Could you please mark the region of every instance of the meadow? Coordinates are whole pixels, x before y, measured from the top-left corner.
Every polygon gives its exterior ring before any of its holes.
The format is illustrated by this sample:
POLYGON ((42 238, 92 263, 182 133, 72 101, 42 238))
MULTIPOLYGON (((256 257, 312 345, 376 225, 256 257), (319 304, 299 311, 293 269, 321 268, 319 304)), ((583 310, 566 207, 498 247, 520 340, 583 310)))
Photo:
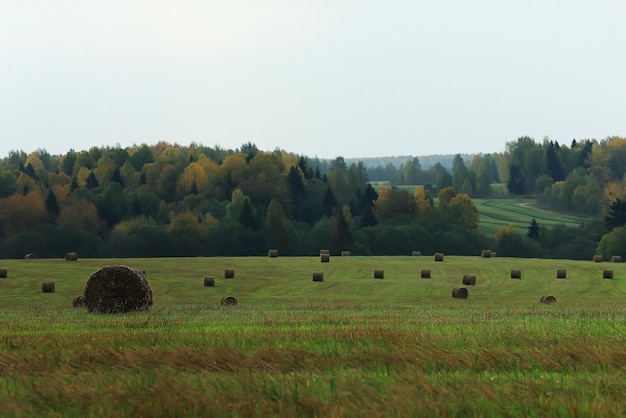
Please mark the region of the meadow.
POLYGON ((284 416, 350 417, 460 416, 565 417, 625 415, 623 395, 626 389, 626 270, 623 263, 559 260, 464 257, 446 256, 442 263, 427 255, 419 257, 331 257, 330 263, 320 263, 319 257, 168 258, 156 259, 0 260, 0 268, 8 268, 8 277, 0 281, 0 415, 15 417, 48 416, 52 417, 201 416, 215 417, 284 416), (156 300, 151 312, 99 316, 72 307, 72 299, 81 292, 90 273, 113 263, 145 270, 156 300), (467 299, 452 299, 451 293, 466 273, 478 278, 467 299), (238 298, 238 306, 220 308, 219 299, 228 295, 238 298), (41 293, 43 281, 55 281, 56 293, 41 293), (538 301, 545 294, 556 296, 557 304, 543 304, 538 301), (215 275, 215 287, 203 287, 204 275, 215 275), (312 282, 314 271, 324 272, 324 282, 312 282), (522 270, 522 279, 510 279, 511 268, 522 270), (384 269, 384 279, 373 279, 373 269, 384 269), (420 279, 420 269, 431 269, 431 279, 420 279), (567 279, 556 279, 556 269, 567 269, 567 279), (226 268, 236 269, 234 279, 224 279, 226 268), (602 279, 603 269, 613 269, 613 279, 602 279))

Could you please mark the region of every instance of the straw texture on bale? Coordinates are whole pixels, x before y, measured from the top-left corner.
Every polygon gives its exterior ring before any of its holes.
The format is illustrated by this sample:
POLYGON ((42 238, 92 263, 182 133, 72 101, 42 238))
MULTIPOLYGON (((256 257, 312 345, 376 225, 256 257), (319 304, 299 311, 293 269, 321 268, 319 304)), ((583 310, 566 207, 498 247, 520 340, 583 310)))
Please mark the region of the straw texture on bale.
POLYGON ((557 269, 556 272, 556 277, 560 279, 564 279, 567 277, 567 273, 565 269, 557 269))
POLYGON ((204 286, 207 287, 211 287, 215 286, 215 276, 204 276, 204 286))
POLYGON ((7 278, 8 276, 8 269, 6 268, 0 268, 0 278, 7 278))
POLYGON ((341 254, 341 256, 351 256, 351 252, 349 251, 342 251, 341 254))
POLYGON ((540 302, 545 304, 549 304, 556 303, 557 301, 556 297, 555 297, 551 295, 544 295, 540 298, 540 302))
POLYGON ((444 254, 442 253, 435 253, 434 257, 434 261, 441 262, 445 261, 444 260, 444 254))
POLYGON ((26 259, 36 259, 38 258, 36 254, 34 253, 28 253, 23 257, 26 259))
POLYGON ((268 252, 268 257, 273 258, 279 257, 278 256, 278 250, 276 249, 269 249, 268 252))
POLYGON ((429 269, 421 269, 420 274, 422 279, 423 278, 431 278, 431 270, 429 269))
POLYGON ((384 277, 384 270, 380 269, 375 269, 374 272, 374 278, 377 279, 383 279, 384 277))
POLYGON ((73 307, 76 308, 85 308, 84 297, 83 295, 78 295, 80 296, 76 296, 73 300, 73 307))
POLYGON ((410 255, 415 256, 421 256, 421 251, 412 251, 412 254, 410 255))
POLYGON ((222 306, 234 306, 238 304, 238 302, 236 298, 231 296, 226 296, 221 299, 220 304, 222 306))
POLYGON ((313 272, 312 279, 315 282, 322 282, 324 279, 324 273, 322 272, 313 272))
POLYGON ((596 262, 603 262, 603 256, 601 255, 594 255, 593 257, 593 261, 596 262))
POLYGON ((457 287, 453 289, 452 293, 452 297, 455 298, 467 298, 468 296, 468 292, 467 288, 461 287, 457 287))
POLYGON ((622 262, 622 257, 620 256, 612 256, 611 258, 611 262, 618 263, 622 262))
POLYGON ((517 270, 513 269, 510 273, 510 277, 513 279, 520 279, 522 278, 522 274, 521 270, 517 270))
POLYGON ((481 257, 484 258, 490 258, 491 256, 491 250, 486 249, 482 249, 484 250, 481 250, 481 257))
POLYGON ((224 278, 234 278, 235 276, 235 270, 233 269, 225 269, 224 272, 224 278))
POLYGON ((463 284, 466 285, 476 285, 476 279, 475 275, 464 275, 462 281, 463 284))
POLYGON ((84 302, 88 311, 94 313, 123 313, 149 310, 153 304, 153 294, 146 278, 140 271, 123 265, 108 265, 91 274, 85 285, 84 292, 84 302))
POLYGON ((613 270, 611 269, 607 269, 603 270, 603 278, 606 279, 612 279, 613 277, 613 270))
POLYGON ((326 263, 330 261, 330 255, 328 254, 322 254, 320 257, 322 263, 326 263))
POLYGON ((55 282, 43 282, 42 285, 42 292, 45 293, 54 293, 55 291, 55 282))
POLYGON ((65 254, 65 261, 77 261, 78 259, 78 254, 75 252, 69 252, 65 254))

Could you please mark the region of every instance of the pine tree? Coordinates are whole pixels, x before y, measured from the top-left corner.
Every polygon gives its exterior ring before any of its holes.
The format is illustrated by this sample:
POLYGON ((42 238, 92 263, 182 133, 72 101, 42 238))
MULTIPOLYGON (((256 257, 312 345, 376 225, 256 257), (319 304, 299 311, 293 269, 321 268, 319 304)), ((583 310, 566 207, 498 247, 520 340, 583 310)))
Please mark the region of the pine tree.
POLYGON ((535 218, 533 218, 528 228, 527 236, 531 239, 537 240, 539 238, 540 234, 540 227, 537 222, 535 218))

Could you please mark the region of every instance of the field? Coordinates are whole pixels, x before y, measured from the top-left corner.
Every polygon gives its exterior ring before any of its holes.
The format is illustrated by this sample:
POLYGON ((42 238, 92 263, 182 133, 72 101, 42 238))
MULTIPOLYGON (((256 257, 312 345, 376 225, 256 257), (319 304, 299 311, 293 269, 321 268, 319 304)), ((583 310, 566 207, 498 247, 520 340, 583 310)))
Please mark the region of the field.
POLYGON ((0 280, 0 415, 13 417, 156 416, 257 416, 380 417, 395 416, 620 416, 626 413, 622 398, 626 388, 626 270, 623 263, 445 256, 445 262, 434 262, 433 257, 332 257, 330 263, 320 263, 318 257, 278 257, 149 259, 11 260, 0 260, 0 267, 8 268, 8 277, 0 280), (81 293, 88 275, 106 264, 122 264, 145 270, 156 299, 151 312, 117 315, 97 315, 71 308, 72 297, 81 293), (452 299, 451 293, 466 273, 478 278, 467 299, 452 299), (228 294, 238 299, 237 307, 220 308, 219 300, 228 294), (41 293, 42 281, 55 281, 56 293, 41 293), (203 287, 203 275, 216 275, 216 287, 203 287), (558 303, 540 304, 541 295, 554 295, 558 303), (223 279, 224 268, 235 268, 235 279, 223 279), (510 269, 522 269, 522 280, 510 279, 510 269), (323 271, 324 282, 312 282, 313 271, 323 271), (373 279, 373 269, 385 269, 383 280, 373 279), (602 279, 603 268, 614 270, 614 279, 602 279), (420 279, 419 270, 431 269, 432 279, 420 279), (567 269, 567 279, 556 279, 556 269, 567 269))

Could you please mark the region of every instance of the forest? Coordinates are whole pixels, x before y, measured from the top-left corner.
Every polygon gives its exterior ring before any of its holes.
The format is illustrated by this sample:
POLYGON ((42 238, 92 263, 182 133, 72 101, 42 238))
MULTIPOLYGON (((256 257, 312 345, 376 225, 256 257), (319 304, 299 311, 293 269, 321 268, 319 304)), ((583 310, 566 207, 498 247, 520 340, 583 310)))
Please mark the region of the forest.
POLYGON ((409 157, 400 165, 382 161, 376 166, 366 167, 362 161, 348 161, 340 156, 330 161, 291 153, 284 150, 262 151, 250 142, 232 150, 193 144, 185 146, 163 142, 126 147, 95 147, 82 151, 69 150, 65 155, 51 155, 43 148, 30 154, 15 150, 0 161, 0 258, 21 258, 29 252, 45 258, 62 256, 72 250, 84 257, 140 257, 264 255, 271 248, 278 249, 281 255, 316 255, 322 247, 335 252, 347 250, 356 255, 408 255, 414 250, 472 256, 489 247, 503 256, 586 259, 597 253, 626 256, 626 140, 617 136, 601 140, 573 140, 569 146, 545 138, 541 143, 525 136, 506 144, 505 152, 469 156, 453 155, 450 169, 438 162, 424 169, 418 157, 409 157), (489 236, 480 231, 478 213, 471 198, 495 195, 499 197, 518 195, 536 197, 539 205, 552 210, 583 214, 590 220, 580 227, 528 225, 510 225, 489 236), (373 186, 372 178, 390 185, 373 186))

